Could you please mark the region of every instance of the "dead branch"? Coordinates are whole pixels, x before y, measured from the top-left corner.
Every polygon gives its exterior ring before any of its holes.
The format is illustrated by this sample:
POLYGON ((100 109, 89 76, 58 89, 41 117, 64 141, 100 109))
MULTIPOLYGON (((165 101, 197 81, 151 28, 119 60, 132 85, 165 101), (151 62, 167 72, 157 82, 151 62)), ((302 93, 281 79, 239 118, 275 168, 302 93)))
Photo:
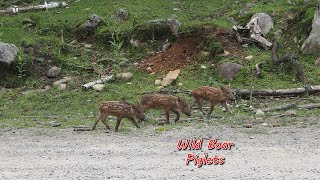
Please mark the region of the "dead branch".
POLYGON ((288 61, 292 64, 294 69, 297 73, 298 79, 305 84, 306 83, 306 79, 304 75, 304 72, 302 68, 299 64, 298 62, 298 58, 294 53, 288 54, 290 55, 285 55, 280 58, 279 57, 277 53, 279 47, 279 43, 275 41, 273 44, 272 51, 272 59, 275 64, 283 63, 284 62, 288 61))
POLYGON ((294 108, 296 108, 298 103, 302 101, 303 100, 298 100, 294 102, 286 105, 274 107, 269 108, 261 109, 261 111, 266 112, 277 111, 286 110, 294 108))
POLYGON ((74 131, 91 131, 91 127, 81 126, 76 126, 78 127, 73 127, 74 129, 74 131))
POLYGON ((320 104, 318 103, 309 103, 311 104, 298 105, 297 108, 308 109, 315 109, 320 108, 320 104))
POLYGON ((255 65, 256 69, 256 77, 260 77, 261 75, 261 68, 260 67, 263 63, 264 62, 259 62, 261 63, 258 63, 255 65))

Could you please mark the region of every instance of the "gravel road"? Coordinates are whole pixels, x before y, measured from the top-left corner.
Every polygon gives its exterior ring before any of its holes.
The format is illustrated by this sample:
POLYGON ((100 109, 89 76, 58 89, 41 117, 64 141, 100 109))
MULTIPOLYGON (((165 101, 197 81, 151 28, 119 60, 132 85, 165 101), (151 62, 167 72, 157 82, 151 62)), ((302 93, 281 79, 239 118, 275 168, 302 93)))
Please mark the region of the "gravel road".
POLYGON ((0 179, 112 179, 236 179, 316 179, 320 177, 320 128, 316 126, 310 126, 306 128, 289 127, 265 128, 234 128, 223 126, 208 126, 200 129, 188 127, 159 133, 155 133, 153 126, 148 129, 133 129, 129 132, 111 132, 107 133, 102 129, 92 132, 77 132, 72 129, 56 129, 52 128, 44 129, 37 128, 5 131, 0 130, 0 179), (199 167, 192 161, 186 165, 188 154, 198 154, 201 159, 206 152, 208 157, 225 157, 223 165, 203 165, 199 167), (185 140, 187 138, 203 139, 201 150, 177 150, 178 139, 185 140), (207 146, 209 141, 216 139, 220 142, 235 142, 230 150, 208 150, 207 146))

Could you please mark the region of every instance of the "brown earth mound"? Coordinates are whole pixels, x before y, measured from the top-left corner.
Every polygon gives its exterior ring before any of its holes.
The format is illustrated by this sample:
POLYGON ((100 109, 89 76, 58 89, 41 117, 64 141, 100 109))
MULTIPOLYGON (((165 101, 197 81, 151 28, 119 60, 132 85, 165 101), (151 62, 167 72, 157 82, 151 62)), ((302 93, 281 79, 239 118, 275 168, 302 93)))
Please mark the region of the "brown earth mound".
POLYGON ((231 52, 229 56, 236 57, 242 57, 242 48, 235 39, 230 36, 230 31, 226 29, 212 26, 204 26, 199 29, 193 32, 186 37, 182 37, 177 40, 166 52, 160 52, 155 54, 154 56, 148 57, 139 63, 138 69, 144 72, 168 72, 166 71, 182 68, 187 65, 200 55, 201 51, 198 47, 203 40, 209 37, 214 37, 221 43, 225 51, 231 52))

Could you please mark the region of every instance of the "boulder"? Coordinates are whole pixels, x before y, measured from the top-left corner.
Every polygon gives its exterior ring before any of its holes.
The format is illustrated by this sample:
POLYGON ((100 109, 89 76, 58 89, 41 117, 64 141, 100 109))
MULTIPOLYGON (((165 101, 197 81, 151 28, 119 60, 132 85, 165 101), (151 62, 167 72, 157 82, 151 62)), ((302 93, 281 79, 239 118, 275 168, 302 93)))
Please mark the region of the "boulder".
POLYGON ((254 14, 251 18, 251 19, 256 18, 258 18, 258 24, 263 34, 264 35, 265 35, 270 32, 271 28, 272 29, 274 25, 274 23, 272 19, 268 14, 264 13, 258 13, 254 14))
POLYGON ((313 21, 312 25, 312 29, 309 36, 304 42, 301 48, 302 52, 305 54, 307 54, 320 55, 320 50, 319 52, 320 46, 320 3, 319 3, 315 12, 313 21))
POLYGON ((236 74, 240 71, 243 66, 235 63, 224 63, 220 65, 219 70, 220 68, 220 73, 222 77, 230 80, 233 80, 236 74))
POLYGON ((6 43, 0 42, 0 62, 7 63, 5 64, 9 65, 14 62, 16 61, 17 53, 18 53, 18 49, 15 45, 6 43))

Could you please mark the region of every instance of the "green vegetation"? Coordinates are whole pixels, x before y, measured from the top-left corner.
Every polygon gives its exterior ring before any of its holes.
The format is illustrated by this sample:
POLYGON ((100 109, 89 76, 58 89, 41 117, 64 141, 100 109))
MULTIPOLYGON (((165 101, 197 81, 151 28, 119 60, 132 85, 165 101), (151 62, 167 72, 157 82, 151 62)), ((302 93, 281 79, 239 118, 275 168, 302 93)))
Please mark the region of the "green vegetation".
MULTIPOLYGON (((151 75, 139 71, 131 66, 133 62, 139 62, 148 52, 160 50, 166 38, 172 41, 178 39, 171 35, 168 28, 162 31, 148 24, 148 20, 167 19, 174 13, 182 24, 180 31, 185 32, 197 29, 203 25, 219 26, 230 29, 232 24, 228 21, 228 17, 233 17, 241 24, 245 24, 255 12, 264 12, 274 14, 275 27, 273 31, 283 28, 280 22, 285 20, 285 12, 294 17, 290 22, 289 27, 280 41, 279 54, 296 52, 303 67, 309 84, 318 84, 320 80, 320 69, 314 66, 315 56, 301 54, 299 48, 310 31, 306 27, 310 27, 316 2, 307 5, 301 0, 292 0, 293 4, 288 4, 288 0, 266 1, 256 1, 254 7, 246 8, 247 1, 213 1, 201 0, 197 1, 189 0, 182 1, 132 0, 123 0, 119 1, 111 0, 82 0, 77 2, 69 0, 69 8, 59 8, 46 11, 30 12, 7 16, 1 16, 0 23, 0 41, 14 44, 21 49, 18 59, 17 64, 10 68, 0 65, 0 86, 13 89, 4 89, 0 91, 0 128, 49 127, 48 123, 52 121, 60 122, 63 128, 81 125, 91 126, 96 116, 99 103, 106 100, 113 100, 124 99, 132 103, 138 103, 141 92, 156 91, 154 80, 163 76, 162 72, 151 75), (97 79, 97 75, 93 72, 86 70, 92 68, 102 69, 113 68, 114 73, 128 70, 134 74, 133 80, 129 83, 121 81, 107 83, 103 92, 85 91, 79 88, 81 84, 97 79), (50 65, 56 65, 62 68, 62 75, 77 77, 73 83, 69 83, 66 92, 54 88, 46 92, 32 92, 24 94, 22 92, 53 84, 50 80, 42 78, 50 65), (103 22, 96 31, 94 35, 78 39, 76 28, 94 14, 100 16, 103 22), (129 13, 129 20, 122 22, 116 21, 112 13, 119 8, 126 8, 129 13), (139 40, 146 45, 135 47, 129 44, 131 39, 139 40), (35 22, 35 26, 29 27, 22 24, 25 19, 29 19, 35 22), (297 42, 293 42, 294 37, 298 38, 297 42), (247 13, 239 13, 245 9, 247 13), (93 47, 85 47, 86 43, 93 47)), ((250 88, 254 85, 255 89, 272 88, 286 88, 299 87, 303 85, 297 80, 294 69, 289 64, 285 63, 278 65, 273 64, 271 60, 271 52, 262 50, 253 45, 248 48, 244 48, 243 56, 253 55, 254 59, 250 61, 245 61, 239 58, 218 56, 201 61, 197 61, 184 68, 179 76, 178 81, 184 84, 181 88, 172 84, 168 89, 190 90, 202 85, 218 86, 224 84, 229 84, 235 88, 250 88), (211 68, 211 64, 218 65, 223 62, 235 62, 245 66, 233 81, 222 79, 219 73, 211 68), (262 67, 262 77, 257 79, 254 75, 255 63, 265 62, 262 67)), ((236 126, 241 126, 250 118, 254 120, 253 116, 244 106, 239 108, 233 107, 235 114, 225 114, 218 106, 215 111, 215 123, 236 126)), ((215 53, 221 53, 221 44, 213 38, 205 41, 201 44, 203 49, 215 53)), ((151 111, 148 115, 151 120, 142 126, 156 125, 155 118, 163 113, 151 111)), ((319 110, 310 111, 298 110, 298 116, 316 116, 320 114, 319 110)), ((179 127, 190 123, 180 123, 156 128, 160 132, 179 127)), ((44 1, 15 1, 20 5, 27 3, 39 4, 44 1)), ((132 124, 124 119, 122 123, 125 132, 132 124)), ((8 7, 11 1, 4 0, 0 4, 1 9, 8 7)), ((193 99, 188 95, 178 94, 186 97, 190 103, 193 99)), ((273 32, 266 38, 273 40, 273 32)), ((196 117, 202 117, 200 113, 195 112, 196 117)), ((109 124, 114 127, 114 121, 109 124)), ((98 127, 103 127, 101 122, 98 127)), ((252 103, 258 102, 253 99, 252 103)))

